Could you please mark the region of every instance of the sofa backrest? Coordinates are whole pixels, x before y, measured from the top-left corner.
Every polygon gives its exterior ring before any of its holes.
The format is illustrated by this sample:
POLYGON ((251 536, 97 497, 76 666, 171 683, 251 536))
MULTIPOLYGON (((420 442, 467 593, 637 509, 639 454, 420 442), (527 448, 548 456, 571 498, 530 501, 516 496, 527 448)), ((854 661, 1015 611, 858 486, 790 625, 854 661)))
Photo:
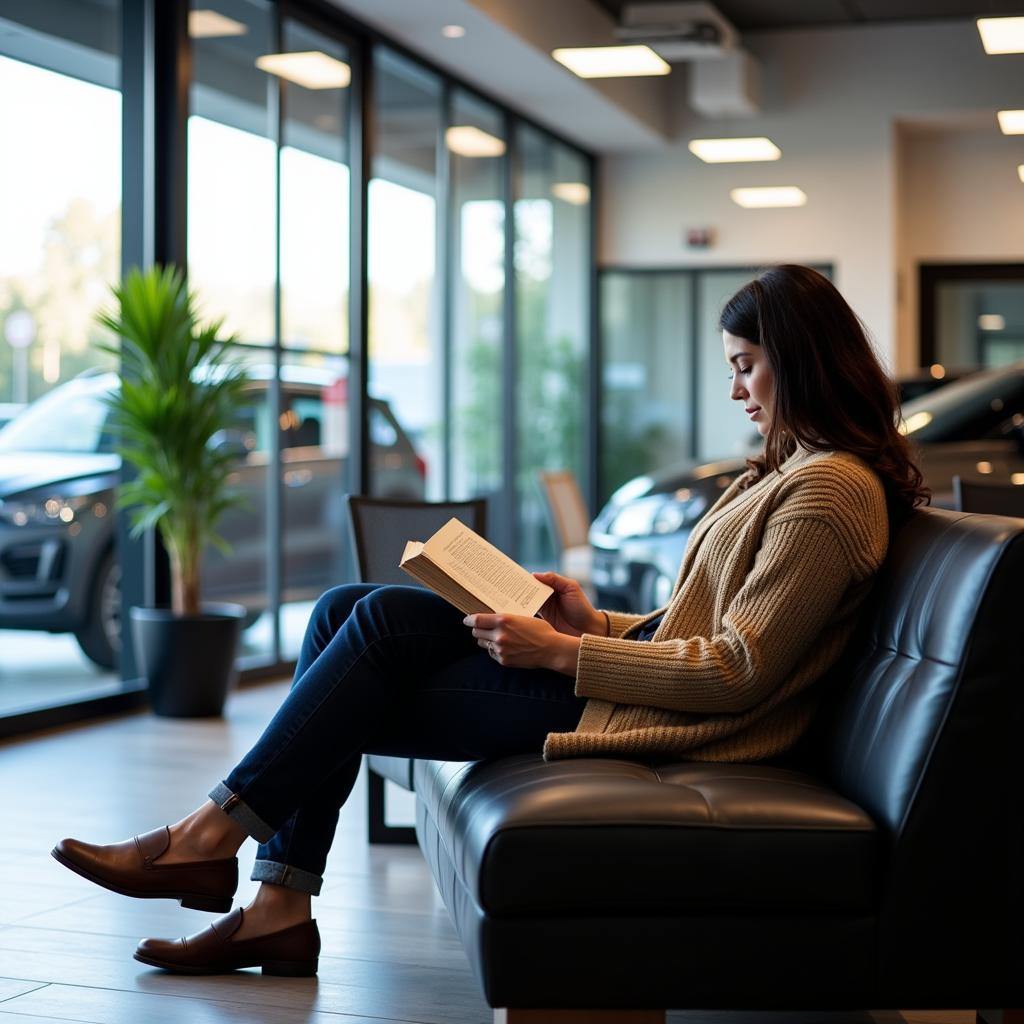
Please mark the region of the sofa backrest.
POLYGON ((953 986, 1009 969, 1009 948, 1021 949, 1017 936, 1000 951, 992 931, 1010 931, 1010 920, 988 918, 993 905, 1018 904, 1022 864, 1019 748, 1024 727, 1021 646, 1024 629, 1024 520, 927 509, 915 512, 895 537, 872 595, 869 614, 836 676, 825 685, 837 687, 816 731, 821 771, 838 790, 872 814, 889 845, 885 876, 880 882, 880 968, 882 976, 903 984, 916 976, 938 978, 953 986), (979 938, 979 915, 985 918, 989 935, 979 938))

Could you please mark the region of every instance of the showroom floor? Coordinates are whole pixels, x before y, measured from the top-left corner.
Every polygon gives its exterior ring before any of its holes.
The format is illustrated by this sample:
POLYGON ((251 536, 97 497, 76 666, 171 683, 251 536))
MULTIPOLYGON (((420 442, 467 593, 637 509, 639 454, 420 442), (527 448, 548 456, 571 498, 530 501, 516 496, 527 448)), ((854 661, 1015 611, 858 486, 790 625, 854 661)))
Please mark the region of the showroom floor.
MULTIPOLYGON (((360 779, 342 815, 322 897, 313 904, 324 943, 317 979, 264 978, 256 970, 208 978, 172 976, 136 963, 131 955, 141 936, 181 936, 207 926, 213 916, 183 909, 168 901, 135 901, 96 888, 58 865, 48 852, 63 835, 110 843, 177 819, 198 803, 258 734, 286 690, 283 684, 270 684, 233 694, 224 721, 185 722, 135 715, 0 745, 0 786, 5 814, 0 830, 0 1024, 37 1024, 69 1020, 113 1024, 338 1022, 364 1024, 398 1021, 437 1024, 490 1024, 493 1017, 475 981, 426 864, 415 846, 369 847, 365 840, 365 779, 360 779)), ((895 1024, 902 1019, 940 1024, 974 1024, 973 1012, 843 1014, 732 1013, 670 1012, 671 1024, 895 1024)), ((255 845, 247 842, 240 854, 243 878, 250 868, 255 845)), ((256 884, 243 880, 238 898, 246 903, 256 884)))

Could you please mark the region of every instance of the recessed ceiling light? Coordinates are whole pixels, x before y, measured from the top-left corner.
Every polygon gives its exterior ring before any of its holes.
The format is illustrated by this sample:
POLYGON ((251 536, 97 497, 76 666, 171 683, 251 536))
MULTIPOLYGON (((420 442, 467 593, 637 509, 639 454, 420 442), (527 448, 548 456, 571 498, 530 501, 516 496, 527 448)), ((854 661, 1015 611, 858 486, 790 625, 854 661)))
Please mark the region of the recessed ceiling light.
POLYGON ((1024 17, 977 18, 977 25, 985 52, 991 54, 1024 53, 1024 17))
POLYGON ((263 55, 256 59, 256 66, 262 70, 312 90, 344 88, 350 84, 351 73, 348 65, 320 51, 295 52, 263 55))
POLYGON ((766 137, 754 137, 750 138, 696 139, 688 143, 689 150, 702 160, 709 163, 729 162, 770 161, 778 160, 781 156, 781 150, 766 137))
POLYGON ((495 157, 503 155, 507 149, 504 141, 474 126, 452 126, 447 129, 445 134, 446 144, 450 150, 458 155, 471 158, 495 157))
POLYGON ((459 25, 452 24, 444 26, 441 30, 441 32, 444 37, 452 39, 461 38, 465 35, 466 31, 464 27, 459 25))
POLYGON ((649 47, 642 45, 628 45, 626 46, 574 48, 560 48, 552 51, 552 57, 581 78, 594 78, 668 75, 671 70, 670 66, 649 47))
POLYGON ((1005 317, 999 314, 983 314, 978 316, 978 325, 979 329, 989 331, 1001 331, 1005 329, 1005 317))
POLYGON ((189 12, 188 23, 188 33, 193 38, 207 38, 245 35, 248 30, 246 25, 233 19, 226 17, 215 11, 204 9, 197 9, 189 12))
POLYGON ((772 187, 755 187, 735 188, 731 190, 730 195, 734 202, 741 206, 748 208, 791 207, 806 205, 807 197, 802 190, 794 186, 774 186, 772 187))
POLYGON ((551 193, 557 198, 574 205, 584 205, 589 202, 591 193, 588 185, 581 182, 558 182, 551 185, 551 193))
POLYGON ((1024 110, 1003 110, 997 112, 997 117, 1001 131, 1005 134, 1024 134, 1024 110))

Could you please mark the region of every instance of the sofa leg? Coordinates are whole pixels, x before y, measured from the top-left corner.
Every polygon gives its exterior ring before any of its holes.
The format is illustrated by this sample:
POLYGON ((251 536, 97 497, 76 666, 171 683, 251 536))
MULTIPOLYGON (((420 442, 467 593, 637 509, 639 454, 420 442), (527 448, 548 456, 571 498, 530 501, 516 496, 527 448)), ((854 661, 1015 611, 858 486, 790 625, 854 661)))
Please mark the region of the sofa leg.
POLYGON ((1006 1010, 978 1010, 976 1016, 977 1024, 1024 1024, 1024 1010, 1018 1009, 1008 1009, 1006 1010))
POLYGON ((368 792, 367 797, 368 829, 368 843, 373 844, 417 844, 415 827, 403 826, 389 826, 385 824, 385 777, 368 768, 367 773, 368 792))
POLYGON ((499 1008, 494 1010, 493 1024, 665 1024, 666 1014, 665 1010, 536 1009, 532 1008, 499 1008))

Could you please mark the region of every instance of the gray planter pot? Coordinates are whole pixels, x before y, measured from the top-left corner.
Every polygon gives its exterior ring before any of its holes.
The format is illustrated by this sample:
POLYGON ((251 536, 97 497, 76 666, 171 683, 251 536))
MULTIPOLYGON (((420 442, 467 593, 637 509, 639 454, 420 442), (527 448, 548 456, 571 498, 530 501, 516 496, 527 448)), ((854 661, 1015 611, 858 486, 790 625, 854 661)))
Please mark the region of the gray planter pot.
POLYGON ((157 715, 172 717, 208 717, 221 715, 228 691, 236 676, 234 662, 245 608, 240 604, 203 604, 201 614, 196 616, 180 616, 167 609, 131 607, 130 613, 132 633, 139 665, 148 684, 151 707, 157 715))

